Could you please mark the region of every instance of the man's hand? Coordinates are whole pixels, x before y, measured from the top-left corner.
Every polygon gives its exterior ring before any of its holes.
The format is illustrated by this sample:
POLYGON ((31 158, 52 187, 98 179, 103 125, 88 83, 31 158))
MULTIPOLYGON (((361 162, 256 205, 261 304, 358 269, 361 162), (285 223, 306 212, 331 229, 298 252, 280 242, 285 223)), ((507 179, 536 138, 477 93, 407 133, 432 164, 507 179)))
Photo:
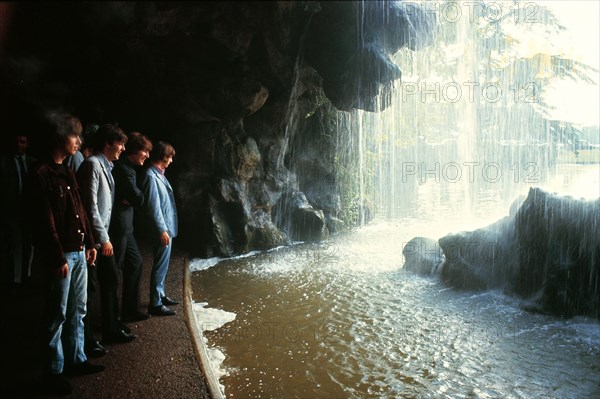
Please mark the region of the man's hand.
POLYGON ((68 263, 66 263, 59 268, 57 270, 58 277, 64 279, 68 277, 69 269, 68 263))
POLYGON ((97 258, 97 253, 96 249, 92 248, 93 249, 87 249, 86 252, 86 260, 88 265, 93 267, 94 265, 95 267, 96 256, 97 258))
POLYGON ((112 256, 113 254, 113 247, 110 241, 101 244, 100 253, 104 256, 112 256))
POLYGON ((165 232, 162 232, 160 237, 160 241, 163 246, 168 246, 170 242, 170 238, 167 231, 163 231, 165 232))

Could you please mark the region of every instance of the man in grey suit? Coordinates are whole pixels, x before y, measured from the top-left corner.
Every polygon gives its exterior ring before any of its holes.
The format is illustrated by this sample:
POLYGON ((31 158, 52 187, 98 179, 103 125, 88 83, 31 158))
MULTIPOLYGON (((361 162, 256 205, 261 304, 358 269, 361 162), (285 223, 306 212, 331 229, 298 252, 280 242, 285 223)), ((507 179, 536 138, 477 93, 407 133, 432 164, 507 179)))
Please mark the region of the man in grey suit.
MULTIPOLYGON (((119 316, 117 293, 119 281, 119 275, 113 252, 113 247, 108 233, 110 224, 115 195, 115 186, 112 174, 113 161, 117 160, 125 148, 127 137, 121 128, 113 124, 106 124, 101 126, 94 136, 93 143, 94 154, 83 161, 77 173, 77 177, 81 188, 82 197, 92 228, 98 252, 97 265, 97 275, 100 288, 102 331, 102 343, 122 343, 131 342, 136 336, 130 333, 127 327, 120 322, 119 316)), ((87 324, 92 322, 88 317, 87 324)), ((87 330, 91 333, 89 326, 87 330)))

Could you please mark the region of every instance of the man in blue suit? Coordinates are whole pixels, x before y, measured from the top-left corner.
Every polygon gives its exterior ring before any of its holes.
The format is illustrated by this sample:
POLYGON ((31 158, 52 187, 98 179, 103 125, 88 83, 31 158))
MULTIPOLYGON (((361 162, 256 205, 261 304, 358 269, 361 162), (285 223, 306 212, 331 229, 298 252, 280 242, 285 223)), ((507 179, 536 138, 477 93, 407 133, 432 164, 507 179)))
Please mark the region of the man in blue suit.
POLYGON ((168 297, 165 292, 165 280, 169 265, 173 237, 177 236, 178 230, 177 213, 173 190, 165 175, 165 171, 172 162, 176 152, 171 144, 160 141, 153 149, 150 157, 151 165, 146 171, 145 180, 143 184, 144 194, 147 199, 145 213, 150 235, 149 239, 154 255, 154 261, 151 275, 149 313, 158 316, 167 316, 174 315, 175 311, 166 306, 178 305, 178 301, 168 297))
MULTIPOLYGON (((130 342, 137 337, 129 332, 127 327, 120 322, 119 315, 117 294, 119 281, 119 275, 109 234, 109 229, 115 194, 115 185, 112 173, 113 164, 124 150, 127 137, 121 128, 113 124, 105 124, 96 132, 92 143, 95 153, 83 161, 77 173, 77 177, 81 188, 82 197, 92 228, 98 252, 97 263, 97 275, 100 288, 102 331, 102 343, 125 343, 130 342)), ((103 352, 103 348, 96 343, 91 332, 89 316, 86 321, 86 341, 92 346, 90 352, 103 352)))

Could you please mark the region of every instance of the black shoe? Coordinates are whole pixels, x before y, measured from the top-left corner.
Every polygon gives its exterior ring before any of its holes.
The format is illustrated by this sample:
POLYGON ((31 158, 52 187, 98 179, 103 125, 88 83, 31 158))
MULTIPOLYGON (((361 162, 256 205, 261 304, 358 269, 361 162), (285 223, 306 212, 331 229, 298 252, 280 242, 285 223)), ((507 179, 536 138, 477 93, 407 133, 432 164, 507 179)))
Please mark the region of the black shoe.
POLYGON ((102 357, 108 353, 107 349, 106 349, 98 342, 96 341, 91 344, 85 347, 85 353, 87 357, 96 358, 102 357))
POLYGON ((176 312, 170 309, 163 305, 158 305, 160 306, 155 306, 149 307, 149 312, 151 315, 160 316, 171 316, 176 314, 176 312))
POLYGON ((65 369, 67 374, 74 375, 82 375, 91 374, 104 371, 106 366, 97 364, 93 364, 86 360, 85 362, 73 365, 65 369))
POLYGON ((172 299, 166 296, 160 298, 163 305, 170 306, 178 305, 181 302, 172 299))
POLYGON ((125 333, 130 334, 131 334, 132 330, 125 324, 120 321, 118 323, 118 328, 125 332, 125 333))
POLYGON ((63 374, 46 374, 43 379, 41 388, 43 393, 49 395, 58 395, 63 396, 70 395, 72 391, 71 385, 67 379, 65 378, 63 374))
POLYGON ((119 332, 113 333, 103 337, 102 343, 104 344, 119 343, 128 343, 132 341, 136 338, 136 335, 127 333, 125 331, 121 330, 119 332))
POLYGON ((121 320, 125 322, 131 322, 142 321, 146 320, 151 317, 148 313, 140 312, 142 311, 137 311, 137 312, 125 314, 122 316, 121 320))

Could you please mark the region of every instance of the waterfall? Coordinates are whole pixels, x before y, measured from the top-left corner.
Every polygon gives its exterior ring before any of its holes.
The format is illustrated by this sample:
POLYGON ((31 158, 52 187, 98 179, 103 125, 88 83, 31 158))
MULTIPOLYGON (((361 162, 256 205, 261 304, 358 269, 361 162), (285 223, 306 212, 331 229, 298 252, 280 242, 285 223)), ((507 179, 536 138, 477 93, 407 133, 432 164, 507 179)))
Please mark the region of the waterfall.
MULTIPOLYGON (((477 162, 476 142, 478 129, 475 99, 463 94, 461 90, 459 97, 459 106, 457 110, 459 124, 457 126, 458 159, 455 161, 460 165, 464 165, 468 162, 477 162)), ((480 82, 480 77, 478 71, 479 61, 476 48, 474 41, 473 26, 473 22, 468 18, 458 18, 457 27, 457 45, 462 46, 462 61, 457 63, 457 72, 456 87, 463 87, 466 85, 480 82)), ((460 184, 462 185, 464 201, 462 213, 466 215, 471 215, 473 206, 472 197, 473 193, 470 187, 471 182, 467 179, 463 178, 461 172, 460 184)))
MULTIPOLYGON (((378 217, 394 219, 419 212, 417 198, 426 198, 443 206, 450 206, 466 220, 480 218, 490 221, 506 213, 510 204, 517 196, 525 194, 530 186, 549 184, 562 172, 557 169, 557 159, 573 151, 572 142, 578 140, 578 129, 572 123, 553 120, 549 114, 551 109, 543 98, 543 88, 551 82, 565 78, 565 61, 553 62, 553 55, 544 53, 546 44, 540 45, 537 55, 525 54, 515 36, 524 41, 533 39, 551 44, 560 28, 555 16, 544 8, 526 9, 527 3, 503 7, 497 2, 484 2, 470 5, 453 2, 436 2, 425 5, 438 15, 435 44, 415 51, 404 48, 394 54, 393 60, 402 71, 402 79, 395 81, 387 101, 380 95, 374 108, 383 111, 373 112, 356 109, 348 112, 347 130, 339 129, 344 143, 358 141, 355 145, 343 145, 338 151, 356 151, 346 158, 355 162, 358 203, 367 204, 378 217), (491 198, 502 198, 504 209, 486 209, 491 198)), ((364 32, 364 18, 358 18, 359 32, 364 32)), ((368 42, 362 37, 359 41, 363 46, 368 42)), ((360 225, 365 223, 361 212, 360 225)))

